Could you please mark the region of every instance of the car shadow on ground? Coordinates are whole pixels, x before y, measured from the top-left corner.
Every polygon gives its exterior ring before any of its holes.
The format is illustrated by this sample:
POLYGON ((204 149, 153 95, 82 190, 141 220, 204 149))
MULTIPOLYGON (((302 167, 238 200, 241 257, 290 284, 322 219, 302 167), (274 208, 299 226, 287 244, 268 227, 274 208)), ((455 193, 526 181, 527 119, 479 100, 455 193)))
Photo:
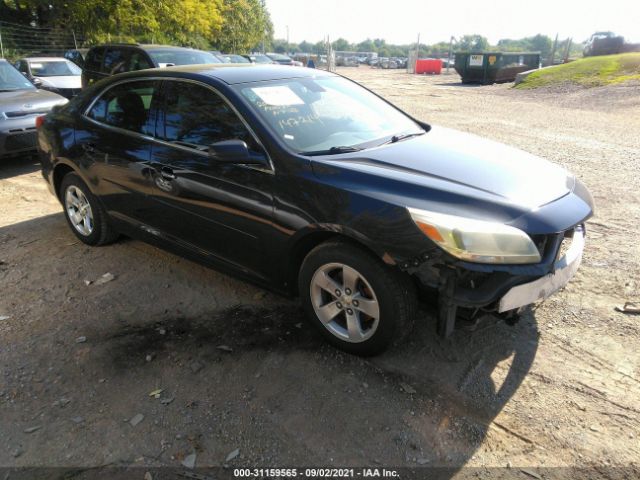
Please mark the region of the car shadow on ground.
POLYGON ((41 169, 41 165, 36 154, 32 155, 28 155, 12 157, 0 160, 0 179, 5 179, 21 175, 35 172, 41 169))
MULTIPOLYGON (((267 409, 280 410, 274 429, 299 416, 300 404, 309 408, 299 421, 307 427, 297 431, 301 443, 315 445, 302 456, 313 464, 328 464, 329 452, 339 445, 349 446, 342 456, 342 465, 370 466, 379 464, 416 468, 432 478, 450 478, 466 465, 493 427, 527 448, 535 448, 534 442, 495 419, 519 387, 531 367, 537 350, 538 336, 535 315, 528 314, 514 327, 489 316, 482 319, 475 331, 457 330, 451 339, 443 340, 435 336, 435 321, 429 312, 423 311, 424 320, 418 324, 411 341, 377 357, 364 359, 342 353, 325 344, 320 335, 304 321, 301 309, 292 305, 273 308, 239 305, 195 319, 178 317, 114 329, 105 340, 109 345, 106 361, 111 363, 117 375, 126 375, 132 363, 142 355, 153 356, 154 361, 189 364, 196 358, 196 368, 212 366, 211 375, 217 377, 232 369, 235 383, 254 392, 267 409), (262 395, 260 390, 269 391, 277 384, 291 401, 273 404, 269 394, 262 395), (259 379, 260 364, 279 363, 277 376, 267 375, 267 385, 259 379), (376 452, 364 452, 356 438, 369 438, 385 447, 376 452), (291 377, 304 394, 291 392, 291 377), (362 395, 376 398, 371 402, 362 402, 362 395), (327 415, 332 417, 327 427, 327 415), (324 450, 327 456, 317 455, 324 450)), ((291 458, 283 451, 279 460, 291 465, 291 458)))
MULTIPOLYGON (((33 363, 40 361, 64 370, 59 388, 74 393, 80 414, 86 418, 82 444, 74 451, 84 464, 95 462, 95 456, 82 450, 100 439, 124 466, 134 461, 126 453, 161 444, 166 435, 183 434, 198 439, 199 466, 220 465, 231 445, 223 433, 242 424, 242 435, 233 441, 241 444, 243 454, 233 466, 386 466, 415 468, 417 477, 451 478, 475 455, 490 429, 496 429, 527 449, 536 445, 507 423, 495 420, 526 377, 536 355, 539 334, 534 313, 529 313, 513 326, 485 315, 472 331, 458 330, 446 341, 435 336, 435 317, 424 309, 408 342, 374 358, 358 358, 333 349, 304 319, 302 309, 288 299, 267 302, 250 290, 239 303, 194 316, 180 314, 176 308, 154 316, 146 313, 152 306, 143 302, 152 292, 144 291, 124 302, 116 288, 135 288, 146 283, 144 278, 135 278, 135 285, 110 283, 114 291, 98 290, 100 301, 118 305, 107 313, 96 303, 78 302, 76 309, 67 308, 66 318, 55 318, 62 327, 36 344, 24 337, 25 353, 33 363), (149 417, 147 430, 132 431, 124 444, 117 424, 137 410, 149 417), (90 420, 100 408, 99 419, 114 419, 95 431, 90 420), (162 389, 161 400, 147 399, 154 387, 162 389), (79 325, 88 342, 74 343, 79 325), (87 385, 87 372, 102 383, 87 385), (97 391, 101 403, 94 404, 97 391)), ((0 245, 6 273, 13 267, 13 244, 25 270, 46 261, 23 249, 33 248, 19 239, 47 237, 47 251, 85 247, 71 247, 62 215, 58 214, 0 228, 0 245)), ((82 250, 82 262, 91 263, 93 258, 106 258, 113 264, 130 263, 168 265, 152 272, 165 282, 176 284, 182 278, 195 278, 201 268, 190 262, 172 263, 158 259, 152 248, 141 250, 135 241, 108 247, 82 250)), ((175 465, 182 451, 151 452, 155 466, 175 465)), ((69 265, 69 255, 50 256, 46 267, 57 270, 69 265)), ((225 284, 231 280, 226 276, 210 276, 225 284)), ((49 285, 30 285, 33 289, 47 291, 49 285)), ((212 284, 210 290, 224 290, 223 285, 212 284)), ((191 299, 206 305, 207 297, 191 299)), ((54 441, 42 435, 42 442, 54 441)), ((36 463, 46 464, 46 457, 36 463)))

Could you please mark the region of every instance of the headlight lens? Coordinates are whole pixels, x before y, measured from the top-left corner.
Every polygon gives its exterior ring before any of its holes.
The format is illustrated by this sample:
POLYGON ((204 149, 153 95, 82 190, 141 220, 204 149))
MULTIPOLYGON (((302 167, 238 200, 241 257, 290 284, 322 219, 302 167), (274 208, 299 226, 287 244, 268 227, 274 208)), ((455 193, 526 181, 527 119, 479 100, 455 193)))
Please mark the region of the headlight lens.
POLYGON ((531 238, 524 232, 516 228, 501 223, 484 221, 408 208, 411 217, 423 233, 450 254, 463 260, 479 263, 502 264, 522 264, 537 263, 541 261, 539 252, 531 238))

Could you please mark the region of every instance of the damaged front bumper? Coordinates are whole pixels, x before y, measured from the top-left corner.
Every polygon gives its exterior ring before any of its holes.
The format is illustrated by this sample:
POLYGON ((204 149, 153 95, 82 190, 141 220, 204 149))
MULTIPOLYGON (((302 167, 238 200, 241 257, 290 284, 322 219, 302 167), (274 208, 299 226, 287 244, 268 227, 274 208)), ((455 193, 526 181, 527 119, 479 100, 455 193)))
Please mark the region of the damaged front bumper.
POLYGON ((546 240, 543 259, 539 264, 532 265, 500 266, 473 264, 466 262, 456 262, 452 265, 437 259, 425 263, 413 272, 425 286, 438 289, 439 297, 438 333, 445 338, 453 333, 456 321, 460 316, 460 309, 465 309, 466 317, 470 320, 490 311, 506 318, 512 317, 524 307, 547 298, 565 286, 575 274, 580 265, 585 243, 585 227, 581 224, 566 232, 549 236, 546 240))
POLYGON ((583 225, 574 229, 572 241, 570 246, 564 255, 554 263, 552 272, 539 279, 511 288, 500 300, 498 304, 498 312, 501 313, 519 308, 547 298, 557 291, 564 287, 575 274, 580 266, 585 242, 585 234, 583 225))

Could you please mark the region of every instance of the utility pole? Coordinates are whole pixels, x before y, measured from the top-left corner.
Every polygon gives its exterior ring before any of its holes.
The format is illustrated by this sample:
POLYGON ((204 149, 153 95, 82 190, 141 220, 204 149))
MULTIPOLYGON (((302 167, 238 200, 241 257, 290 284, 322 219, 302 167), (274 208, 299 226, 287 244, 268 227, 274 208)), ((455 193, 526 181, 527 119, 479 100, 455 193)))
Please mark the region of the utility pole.
POLYGON ((558 34, 557 32, 555 39, 552 50, 550 56, 548 60, 548 65, 552 67, 553 63, 555 57, 555 53, 557 48, 558 38, 558 34))
POLYGON ((417 37, 416 54, 416 59, 419 59, 420 51, 420 34, 419 32, 417 37))
POLYGON ((2 36, 1 27, 0 29, 0 57, 3 58, 4 58, 4 52, 3 47, 2 36))
POLYGON ((446 72, 449 73, 450 66, 453 53, 452 50, 452 46, 455 39, 454 40, 454 36, 451 36, 450 38, 449 53, 448 51, 447 67, 446 72))
POLYGON ((287 24, 286 28, 287 34, 287 51, 289 48, 289 27, 287 24))
POLYGON ((77 42, 75 34, 75 32, 72 28, 72 32, 74 44, 74 47, 77 51, 78 45, 77 47, 77 42))

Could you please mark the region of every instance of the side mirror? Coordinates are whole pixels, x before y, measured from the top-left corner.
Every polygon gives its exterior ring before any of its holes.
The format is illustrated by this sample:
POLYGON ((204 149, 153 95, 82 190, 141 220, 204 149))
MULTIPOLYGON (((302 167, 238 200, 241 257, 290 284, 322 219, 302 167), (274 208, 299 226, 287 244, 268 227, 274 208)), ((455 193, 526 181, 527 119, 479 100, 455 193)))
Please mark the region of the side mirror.
POLYGON ((42 87, 43 83, 41 79, 35 77, 30 79, 33 84, 36 88, 38 88, 42 87))
POLYGON ((248 164, 253 165, 259 165, 266 164, 266 160, 264 156, 260 156, 252 155, 246 143, 242 140, 226 140, 211 144, 209 148, 209 154, 214 161, 221 163, 248 164))

